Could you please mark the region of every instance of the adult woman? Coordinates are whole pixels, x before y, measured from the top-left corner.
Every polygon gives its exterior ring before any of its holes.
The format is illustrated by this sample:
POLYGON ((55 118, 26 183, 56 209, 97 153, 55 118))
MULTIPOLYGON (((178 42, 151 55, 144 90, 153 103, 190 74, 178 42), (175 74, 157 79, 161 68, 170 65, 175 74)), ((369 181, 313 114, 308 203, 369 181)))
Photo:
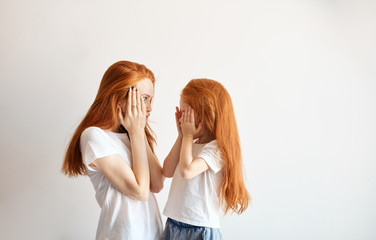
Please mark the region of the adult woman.
POLYGON ((160 214, 156 200, 152 192, 158 192, 162 189, 164 180, 160 164, 153 151, 153 145, 155 141, 147 121, 151 111, 151 103, 154 93, 154 85, 155 79, 153 73, 143 65, 127 61, 119 61, 108 68, 103 77, 96 97, 88 112, 76 130, 67 149, 62 169, 63 173, 69 176, 88 175, 95 189, 97 201, 101 208, 101 212, 97 230, 96 239, 159 239, 162 232, 162 226, 160 214))

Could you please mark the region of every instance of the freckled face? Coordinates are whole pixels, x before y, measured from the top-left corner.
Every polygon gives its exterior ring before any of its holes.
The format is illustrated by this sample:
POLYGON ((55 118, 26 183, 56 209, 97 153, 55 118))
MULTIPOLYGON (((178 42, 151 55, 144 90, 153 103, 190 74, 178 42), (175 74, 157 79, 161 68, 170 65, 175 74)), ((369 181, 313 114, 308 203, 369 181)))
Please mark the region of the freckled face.
POLYGON ((152 82, 149 78, 144 78, 146 79, 141 80, 135 84, 136 87, 139 91, 140 92, 141 100, 144 101, 145 107, 146 107, 147 119, 148 119, 152 110, 152 108, 151 104, 153 99, 154 93, 154 86, 152 82))

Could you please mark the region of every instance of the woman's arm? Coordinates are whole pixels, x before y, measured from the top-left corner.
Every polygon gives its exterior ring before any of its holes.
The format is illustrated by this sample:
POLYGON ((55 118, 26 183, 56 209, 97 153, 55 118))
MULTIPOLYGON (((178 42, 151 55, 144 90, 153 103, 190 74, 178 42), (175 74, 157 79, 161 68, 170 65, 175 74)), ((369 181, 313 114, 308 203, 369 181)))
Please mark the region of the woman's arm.
POLYGON ((149 168, 147 155, 147 151, 145 145, 145 136, 144 129, 146 122, 146 111, 143 103, 140 99, 140 93, 133 88, 129 91, 125 116, 123 114, 120 105, 118 108, 118 117, 121 124, 127 129, 131 144, 132 160, 132 170, 118 154, 97 159, 92 162, 109 180, 113 184, 123 193, 132 198, 143 201, 147 201, 149 196, 150 180, 149 168))
POLYGON ((121 156, 117 154, 96 159, 90 164, 95 166, 98 170, 102 172, 107 179, 121 192, 131 198, 142 201, 147 201, 149 197, 149 170, 147 157, 145 148, 143 142, 143 133, 139 136, 133 135, 135 137, 131 137, 131 148, 133 159, 133 169, 125 162, 121 156))
POLYGON ((125 162, 121 156, 117 154, 96 159, 90 164, 95 166, 98 170, 102 172, 107 179, 122 193, 134 199, 142 201, 147 201, 149 197, 149 182, 150 184, 149 169, 147 155, 144 143, 144 133, 136 134, 130 134, 132 157, 133 161, 133 169, 125 162))
POLYGON ((146 146, 148 161, 149 165, 150 177, 150 191, 154 193, 157 193, 161 191, 163 187, 165 178, 162 172, 162 168, 160 163, 158 159, 151 149, 151 147, 150 146, 145 137, 145 142, 146 146))

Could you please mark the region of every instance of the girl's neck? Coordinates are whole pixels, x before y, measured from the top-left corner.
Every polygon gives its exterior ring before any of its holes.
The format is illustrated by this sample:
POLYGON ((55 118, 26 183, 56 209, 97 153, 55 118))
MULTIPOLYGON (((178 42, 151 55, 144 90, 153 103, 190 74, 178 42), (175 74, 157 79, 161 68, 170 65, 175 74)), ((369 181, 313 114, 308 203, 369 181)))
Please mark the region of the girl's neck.
POLYGON ((201 144, 205 144, 210 142, 214 140, 215 139, 215 135, 214 137, 205 127, 203 130, 203 132, 198 138, 196 142, 196 143, 201 144))

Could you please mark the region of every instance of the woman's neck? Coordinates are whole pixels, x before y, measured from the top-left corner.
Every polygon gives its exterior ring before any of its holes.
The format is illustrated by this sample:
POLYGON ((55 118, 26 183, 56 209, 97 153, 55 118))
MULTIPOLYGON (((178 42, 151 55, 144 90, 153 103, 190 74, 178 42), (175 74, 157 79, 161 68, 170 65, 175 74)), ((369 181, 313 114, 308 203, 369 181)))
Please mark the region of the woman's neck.
POLYGON ((115 133, 127 133, 127 131, 124 127, 120 125, 121 126, 115 126, 109 129, 108 130, 115 133))

